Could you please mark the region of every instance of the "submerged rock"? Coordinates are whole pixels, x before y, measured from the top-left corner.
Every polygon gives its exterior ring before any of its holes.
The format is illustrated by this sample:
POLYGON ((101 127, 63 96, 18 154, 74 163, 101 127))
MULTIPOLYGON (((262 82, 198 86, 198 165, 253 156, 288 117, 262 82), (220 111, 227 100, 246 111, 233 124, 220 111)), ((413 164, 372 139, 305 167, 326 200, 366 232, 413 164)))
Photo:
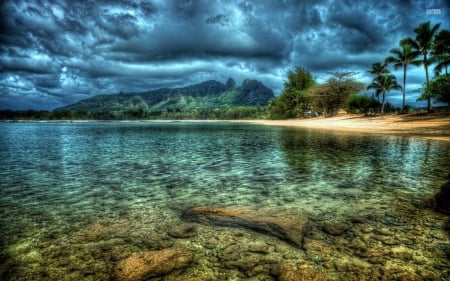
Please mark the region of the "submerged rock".
POLYGON ((125 222, 119 222, 117 223, 109 223, 111 224, 103 223, 94 223, 87 225, 78 231, 73 233, 71 236, 72 241, 75 243, 86 243, 95 242, 103 240, 107 240, 120 237, 125 237, 129 235, 129 232, 133 225, 125 222))
POLYGON ((345 181, 340 183, 335 186, 340 189, 344 189, 353 188, 357 185, 353 182, 349 181, 345 181))
POLYGON ((327 279, 324 275, 316 272, 311 269, 305 268, 294 270, 288 266, 282 265, 280 268, 279 277, 278 281, 326 281, 327 279))
POLYGON ((168 233, 169 235, 175 238, 188 238, 193 237, 197 235, 197 232, 195 226, 191 224, 183 224, 185 225, 178 226, 171 229, 168 233))
POLYGON ((198 277, 182 276, 178 276, 173 279, 170 279, 166 280, 165 278, 165 281, 206 281, 202 278, 198 277))
POLYGON ((247 249, 249 252, 263 254, 268 254, 269 252, 269 247, 267 244, 260 242, 253 242, 249 244, 247 249))
POLYGON ((159 251, 149 251, 134 255, 133 255, 118 262, 114 268, 113 272, 114 276, 114 280, 121 281, 139 281, 158 276, 165 275, 175 270, 187 267, 192 263, 194 256, 192 252, 183 248, 169 248, 159 251))
POLYGON ((307 252, 308 255, 317 255, 315 254, 319 253, 322 255, 329 254, 331 254, 334 250, 331 245, 326 243, 326 240, 322 240, 307 238, 305 237, 303 245, 303 249, 307 252))
POLYGON ((398 281, 439 281, 440 279, 436 277, 432 276, 420 276, 411 274, 407 274, 398 278, 398 281))
POLYGON ((327 233, 331 235, 338 236, 342 234, 347 231, 350 227, 349 225, 338 222, 328 222, 323 225, 323 230, 327 233))
POLYGON ((291 243, 298 247, 302 246, 303 237, 307 230, 308 226, 308 220, 307 216, 301 213, 289 212, 272 210, 252 209, 239 207, 231 208, 203 206, 201 207, 194 207, 183 214, 184 219, 205 224, 210 224, 222 226, 237 227, 244 227, 254 231, 274 236, 291 243))
POLYGON ((448 181, 442 185, 439 192, 435 194, 434 201, 434 206, 440 211, 447 214, 450 214, 450 181, 448 181))
POLYGON ((238 270, 243 273, 247 277, 254 277, 258 275, 269 276, 273 272, 275 267, 277 267, 277 261, 269 257, 263 257, 255 255, 251 255, 246 257, 235 260, 231 260, 223 262, 222 261, 220 265, 228 269, 234 269, 238 270))

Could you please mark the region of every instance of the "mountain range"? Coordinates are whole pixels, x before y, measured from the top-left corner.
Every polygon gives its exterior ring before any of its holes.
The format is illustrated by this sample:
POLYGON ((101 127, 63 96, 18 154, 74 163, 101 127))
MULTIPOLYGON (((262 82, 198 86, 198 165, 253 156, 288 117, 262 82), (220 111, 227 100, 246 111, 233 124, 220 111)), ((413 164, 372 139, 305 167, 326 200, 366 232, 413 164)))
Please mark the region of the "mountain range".
POLYGON ((230 78, 225 84, 214 80, 206 81, 201 83, 179 88, 164 88, 138 93, 122 93, 97 95, 93 97, 79 101, 70 105, 55 110, 85 110, 101 112, 105 111, 114 112, 120 112, 142 110, 148 112, 157 112, 178 111, 211 108, 218 108, 236 106, 266 106, 269 100, 275 97, 272 90, 259 81, 255 80, 247 79, 238 87, 235 81, 230 78))

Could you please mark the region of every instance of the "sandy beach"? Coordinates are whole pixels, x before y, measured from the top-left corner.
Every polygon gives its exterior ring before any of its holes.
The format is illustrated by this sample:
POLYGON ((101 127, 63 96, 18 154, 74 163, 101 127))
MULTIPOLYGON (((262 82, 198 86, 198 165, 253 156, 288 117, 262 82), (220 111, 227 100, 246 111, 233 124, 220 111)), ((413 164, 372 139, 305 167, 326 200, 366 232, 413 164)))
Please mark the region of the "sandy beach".
POLYGON ((251 123, 276 126, 282 126, 297 127, 337 131, 350 132, 380 134, 395 135, 401 135, 446 141, 450 141, 450 113, 448 112, 431 114, 415 113, 401 115, 397 114, 369 117, 361 115, 347 115, 329 118, 320 117, 305 119, 275 120, 255 120, 245 121, 251 123))

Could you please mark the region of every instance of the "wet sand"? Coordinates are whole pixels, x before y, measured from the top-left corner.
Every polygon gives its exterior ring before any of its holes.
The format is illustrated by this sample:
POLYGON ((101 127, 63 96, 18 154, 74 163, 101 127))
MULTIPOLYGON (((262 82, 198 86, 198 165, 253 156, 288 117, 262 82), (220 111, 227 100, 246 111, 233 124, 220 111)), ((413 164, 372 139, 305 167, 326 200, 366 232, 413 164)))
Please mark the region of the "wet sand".
POLYGON ((417 113, 401 115, 388 115, 369 117, 361 115, 347 115, 329 118, 321 117, 302 119, 276 120, 254 120, 244 121, 256 124, 278 126, 297 127, 337 131, 348 132, 411 136, 444 141, 450 141, 450 112, 444 112, 445 113, 424 114, 417 113))

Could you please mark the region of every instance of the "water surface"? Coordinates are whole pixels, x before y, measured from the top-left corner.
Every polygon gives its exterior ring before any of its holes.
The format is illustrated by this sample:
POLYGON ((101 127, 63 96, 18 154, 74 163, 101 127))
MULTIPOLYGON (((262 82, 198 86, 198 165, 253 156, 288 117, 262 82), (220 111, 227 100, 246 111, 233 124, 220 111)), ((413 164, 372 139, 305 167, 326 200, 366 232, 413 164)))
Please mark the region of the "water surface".
POLYGON ((381 272, 390 280, 408 274, 434 277, 449 281, 449 245, 444 227, 445 217, 426 208, 425 198, 432 196, 444 181, 450 169, 450 143, 415 138, 331 133, 323 131, 218 122, 88 122, 84 123, 0 123, 0 198, 1 280, 110 280, 113 265, 119 260, 134 253, 180 245, 190 249, 196 253, 196 264, 187 270, 185 274, 215 280, 275 280, 272 274, 222 266, 220 258, 221 251, 232 244, 259 241, 269 247, 266 253, 242 253, 241 258, 247 255, 268 262, 288 264, 294 268, 308 267, 325 274, 332 280, 359 280, 361 276, 381 272), (198 235, 190 239, 176 239, 167 235, 168 230, 182 223, 180 213, 192 206, 239 206, 297 211, 307 214, 312 223, 305 239, 305 247, 298 249, 276 238, 242 229, 198 225, 198 235), (333 236, 323 231, 323 225, 329 222, 351 226, 343 235, 333 236), (379 253, 369 255, 370 250, 379 253), (349 272, 348 267, 358 269, 349 272))

